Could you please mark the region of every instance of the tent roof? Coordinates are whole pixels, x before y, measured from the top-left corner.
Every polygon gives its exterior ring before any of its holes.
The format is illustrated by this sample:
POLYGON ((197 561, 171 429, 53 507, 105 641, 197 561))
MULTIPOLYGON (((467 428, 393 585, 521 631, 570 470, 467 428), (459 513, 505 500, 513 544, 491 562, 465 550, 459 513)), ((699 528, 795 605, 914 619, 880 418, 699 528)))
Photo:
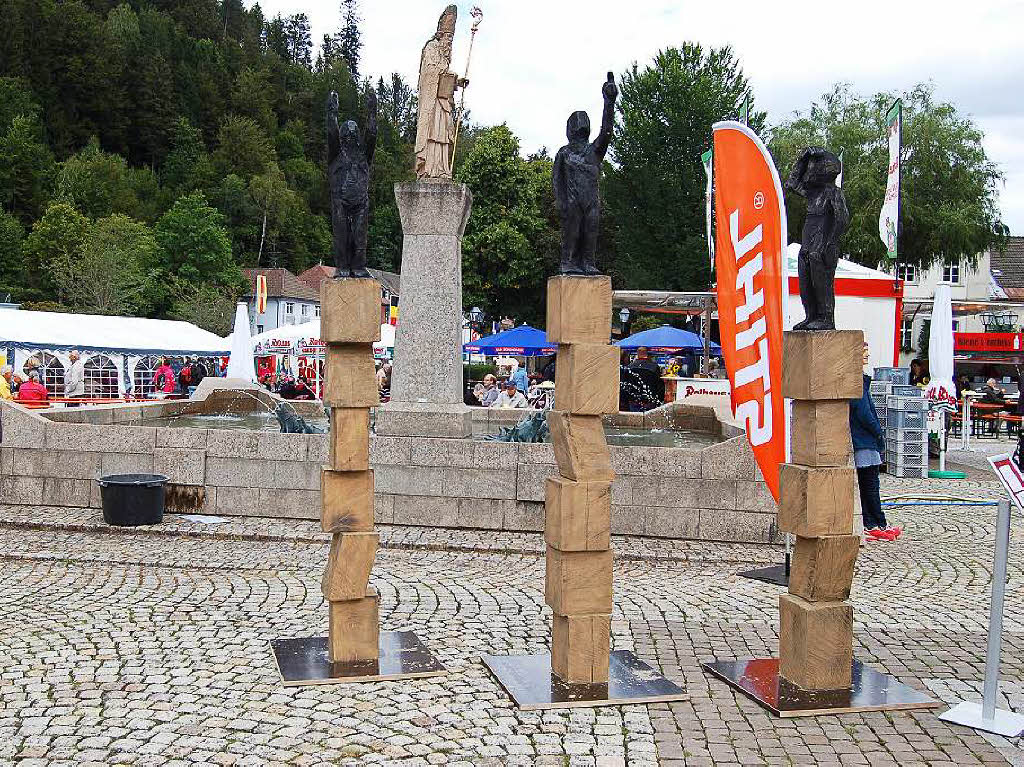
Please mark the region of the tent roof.
POLYGON ((78 349, 83 351, 134 354, 201 355, 228 355, 230 348, 230 341, 200 328, 190 322, 117 316, 92 315, 0 309, 0 346, 64 350, 78 349))
POLYGON ((470 353, 491 354, 501 354, 527 356, 554 354, 556 350, 556 344, 547 341, 546 332, 524 324, 515 328, 464 344, 463 350, 470 353))
MULTIPOLYGON (((617 342, 613 345, 627 349, 636 349, 640 347, 645 347, 652 351, 688 349, 703 350, 704 346, 704 340, 700 335, 667 325, 663 325, 659 327, 639 332, 617 342)), ((722 350, 717 343, 711 342, 710 347, 712 352, 718 353, 722 350)))

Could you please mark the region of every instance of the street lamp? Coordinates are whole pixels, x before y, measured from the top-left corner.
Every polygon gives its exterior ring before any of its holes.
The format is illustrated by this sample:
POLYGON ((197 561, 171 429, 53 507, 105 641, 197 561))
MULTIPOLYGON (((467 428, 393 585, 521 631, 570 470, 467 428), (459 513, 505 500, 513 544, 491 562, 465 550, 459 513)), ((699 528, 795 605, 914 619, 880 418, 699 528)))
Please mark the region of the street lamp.
POLYGON ((630 316, 630 311, 627 307, 623 307, 619 313, 619 318, 622 325, 624 326, 628 323, 630 316))
POLYGON ((484 313, 478 306, 474 306, 469 312, 469 317, 472 323, 479 325, 482 321, 484 317, 484 313))

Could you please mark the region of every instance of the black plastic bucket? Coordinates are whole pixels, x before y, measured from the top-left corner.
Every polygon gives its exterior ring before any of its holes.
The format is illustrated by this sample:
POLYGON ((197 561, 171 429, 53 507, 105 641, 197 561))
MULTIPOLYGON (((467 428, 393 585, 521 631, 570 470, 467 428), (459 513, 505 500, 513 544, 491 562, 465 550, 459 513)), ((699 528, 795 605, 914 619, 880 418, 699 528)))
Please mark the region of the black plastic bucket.
POLYGON ((133 526, 157 524, 162 522, 165 503, 165 485, 169 479, 165 476, 156 474, 121 474, 102 477, 98 480, 100 486, 104 519, 107 524, 117 526, 133 526))

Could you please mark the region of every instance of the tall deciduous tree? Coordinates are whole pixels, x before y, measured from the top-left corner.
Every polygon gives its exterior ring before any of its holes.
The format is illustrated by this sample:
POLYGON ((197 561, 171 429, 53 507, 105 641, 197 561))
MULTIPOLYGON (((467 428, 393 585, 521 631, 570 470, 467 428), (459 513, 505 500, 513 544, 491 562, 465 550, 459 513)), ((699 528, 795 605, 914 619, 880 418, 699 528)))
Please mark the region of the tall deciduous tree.
POLYGON ((202 193, 197 192, 179 198, 174 204, 160 219, 155 228, 155 236, 162 252, 160 264, 168 274, 193 283, 214 283, 226 286, 234 286, 240 278, 241 274, 232 257, 231 245, 224 223, 224 216, 215 208, 210 206, 202 193))
POLYGON ((13 118, 7 132, 0 137, 0 203, 26 224, 30 224, 43 210, 54 166, 52 153, 42 139, 42 126, 31 116, 19 115, 13 118))
MULTIPOLYGON (((982 144, 983 134, 973 121, 948 103, 936 102, 930 85, 920 84, 903 95, 902 231, 899 250, 901 262, 927 265, 938 260, 974 259, 981 251, 1001 245, 1006 233, 1000 219, 996 190, 1003 174, 987 156, 982 144)), ((888 153, 884 116, 896 95, 882 92, 869 98, 860 97, 844 85, 837 85, 804 113, 799 113, 773 130, 770 148, 781 174, 786 177, 804 146, 822 146, 844 155, 843 187, 852 221, 841 242, 842 251, 860 263, 875 265, 885 259, 885 250, 878 233, 879 212, 885 195, 888 153)), ((799 242, 807 202, 797 195, 787 195, 789 238, 799 242)))
POLYGON ((103 152, 94 137, 87 146, 61 164, 54 186, 55 196, 69 203, 89 218, 97 219, 116 213, 137 216, 138 202, 126 161, 119 155, 103 152))
POLYGON ((158 248, 152 233, 146 225, 123 215, 118 214, 98 220, 89 227, 79 249, 67 260, 58 260, 51 263, 50 271, 63 299, 70 307, 79 312, 112 315, 132 315, 146 312, 149 308, 147 294, 155 279, 155 266, 158 248))
MULTIPOLYGON (((711 125, 718 120, 735 119, 749 83, 730 47, 704 49, 700 44, 688 43, 659 52, 650 65, 641 70, 636 64, 621 76, 619 112, 612 149, 615 166, 607 168, 605 202, 611 221, 606 221, 606 229, 613 229, 616 254, 614 271, 622 287, 670 290, 706 290, 709 282, 710 269, 705 236, 705 179, 700 155, 711 146, 711 125)), ((749 122, 756 131, 762 127, 765 115, 754 112, 749 122)))
POLYGON ((491 315, 508 314, 526 321, 538 322, 543 316, 543 292, 545 276, 551 265, 545 263, 543 255, 535 246, 536 239, 546 226, 540 207, 542 189, 551 184, 550 165, 545 173, 532 168, 519 156, 519 141, 504 124, 481 132, 457 177, 474 191, 474 203, 463 243, 464 302, 468 305, 478 305, 491 315))

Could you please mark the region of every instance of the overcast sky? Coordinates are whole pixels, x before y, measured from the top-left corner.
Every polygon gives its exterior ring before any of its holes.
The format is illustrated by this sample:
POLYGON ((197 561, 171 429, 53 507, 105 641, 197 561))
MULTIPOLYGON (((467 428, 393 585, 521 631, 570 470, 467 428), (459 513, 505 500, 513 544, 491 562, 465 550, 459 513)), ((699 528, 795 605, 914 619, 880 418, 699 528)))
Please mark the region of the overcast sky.
MULTIPOLYGON (((861 93, 905 89, 922 80, 934 81, 938 98, 950 101, 973 118, 985 134, 986 151, 1007 176, 999 194, 1002 213, 1013 234, 1024 235, 1024 101, 1019 92, 1024 79, 1024 56, 1020 48, 1024 19, 1024 0, 978 0, 968 3, 939 0, 861 0, 857 3, 747 0, 617 0, 478 0, 460 3, 453 66, 461 74, 465 66, 471 5, 481 5, 484 15, 473 54, 466 104, 475 123, 490 124, 506 122, 521 139, 524 154, 545 145, 552 151, 564 143, 564 122, 571 110, 586 109, 595 121, 601 110, 600 87, 607 71, 621 72, 635 61, 645 65, 659 49, 692 40, 710 46, 732 45, 752 83, 757 108, 767 111, 771 125, 808 106, 837 81, 848 81, 861 93)), ((415 85, 421 48, 434 29, 445 2, 428 0, 360 0, 363 29, 362 74, 375 77, 397 71, 415 85)), ((261 0, 266 16, 304 11, 310 16, 315 43, 340 26, 337 0, 261 0)))

